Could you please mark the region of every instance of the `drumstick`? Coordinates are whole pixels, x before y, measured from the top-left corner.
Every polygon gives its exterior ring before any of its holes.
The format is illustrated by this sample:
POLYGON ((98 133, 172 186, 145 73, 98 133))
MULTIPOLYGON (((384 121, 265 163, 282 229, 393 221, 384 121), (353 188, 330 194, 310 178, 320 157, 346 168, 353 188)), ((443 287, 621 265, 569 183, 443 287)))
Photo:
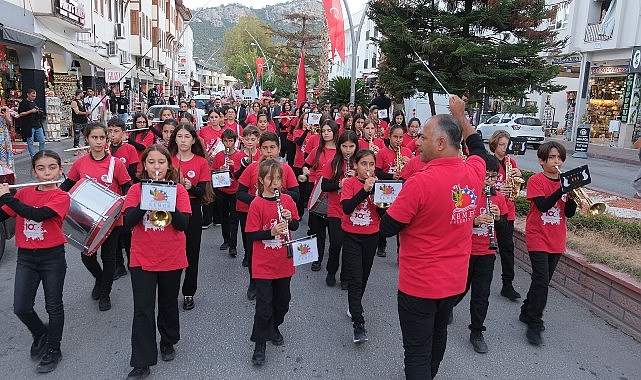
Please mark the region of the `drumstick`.
POLYGON ((83 146, 81 147, 69 148, 64 150, 64 152, 67 152, 79 150, 87 150, 91 148, 88 146, 83 146))
POLYGON ((441 87, 448 96, 449 98, 450 94, 445 88, 429 67, 427 63, 414 51, 415 54, 421 62, 427 69, 436 81, 441 87))

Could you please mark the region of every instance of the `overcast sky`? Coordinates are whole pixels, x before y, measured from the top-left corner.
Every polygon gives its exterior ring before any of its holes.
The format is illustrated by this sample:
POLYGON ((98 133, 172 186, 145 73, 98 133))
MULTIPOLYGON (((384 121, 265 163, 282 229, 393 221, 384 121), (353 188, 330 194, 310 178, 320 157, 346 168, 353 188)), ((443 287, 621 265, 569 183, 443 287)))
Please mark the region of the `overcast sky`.
MULTIPOLYGON (((212 7, 225 4, 229 4, 238 3, 252 8, 256 8, 256 0, 183 0, 184 4, 191 9, 194 9, 205 6, 206 7, 212 7)), ((354 14, 361 10, 367 1, 365 0, 347 0, 350 10, 354 14)), ((259 3, 264 6, 287 2, 286 0, 263 0, 259 3)))

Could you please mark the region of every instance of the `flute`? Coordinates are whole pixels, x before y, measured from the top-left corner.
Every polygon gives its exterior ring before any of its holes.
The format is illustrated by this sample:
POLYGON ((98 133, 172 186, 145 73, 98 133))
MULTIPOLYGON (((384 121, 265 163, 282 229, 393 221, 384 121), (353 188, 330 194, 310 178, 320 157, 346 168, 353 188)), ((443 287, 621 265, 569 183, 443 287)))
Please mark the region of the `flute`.
POLYGON ((88 146, 84 146, 80 147, 70 148, 63 150, 64 152, 68 152, 80 150, 88 150, 91 148, 88 146))
MULTIPOLYGON (((287 222, 283 214, 283 208, 280 197, 280 191, 275 188, 274 193, 276 200, 278 212, 278 218, 279 223, 287 222)), ((292 258, 293 254, 292 247, 289 240, 289 231, 287 226, 282 235, 285 244, 287 249, 287 258, 292 258)))
POLYGON ((13 189, 25 187, 30 186, 44 185, 57 184, 64 182, 63 180, 57 180, 53 181, 36 182, 20 184, 9 185, 8 187, 9 189, 13 189))
POLYGON ((149 127, 145 127, 145 128, 127 129, 126 128, 125 132, 134 132, 138 131, 149 130, 149 127))

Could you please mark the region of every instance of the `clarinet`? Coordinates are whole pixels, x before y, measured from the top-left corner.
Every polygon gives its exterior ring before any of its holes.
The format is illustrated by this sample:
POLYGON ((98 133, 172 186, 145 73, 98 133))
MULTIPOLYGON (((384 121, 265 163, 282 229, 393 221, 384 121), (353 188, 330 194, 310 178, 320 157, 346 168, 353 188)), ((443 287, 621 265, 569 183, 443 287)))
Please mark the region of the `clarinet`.
MULTIPOLYGON (((493 250, 497 250, 498 248, 495 237, 494 223, 488 223, 488 231, 490 236, 489 249, 493 250)), ((491 211, 492 202, 491 199, 491 187, 487 184, 484 189, 484 193, 486 196, 486 210, 488 214, 493 215, 491 211)))
POLYGON ((230 149, 229 147, 225 147, 225 153, 224 151, 225 159, 225 165, 226 170, 229 170, 229 166, 227 164, 227 160, 229 159, 230 155, 230 149))
MULTIPOLYGON (((287 221, 283 216, 283 208, 280 197, 280 190, 274 190, 274 195, 275 195, 278 212, 278 223, 285 222, 287 221)), ((289 241, 289 231, 287 227, 282 236, 285 244, 287 248, 287 258, 292 258, 293 256, 292 247, 289 241)))
POLYGON ((351 170, 350 165, 350 158, 351 158, 350 154, 347 154, 345 160, 346 158, 346 167, 344 177, 347 178, 348 178, 348 172, 351 170))

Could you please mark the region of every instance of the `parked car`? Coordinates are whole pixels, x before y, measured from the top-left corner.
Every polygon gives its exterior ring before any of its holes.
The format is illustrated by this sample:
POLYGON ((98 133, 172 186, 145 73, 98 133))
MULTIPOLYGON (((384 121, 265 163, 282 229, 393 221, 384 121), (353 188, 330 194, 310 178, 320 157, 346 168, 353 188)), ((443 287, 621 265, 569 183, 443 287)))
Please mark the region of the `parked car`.
POLYGON ((152 116, 154 121, 159 121, 160 119, 160 114, 163 108, 169 108, 173 110, 174 114, 177 114, 181 108, 177 105, 152 105, 154 106, 149 107, 147 111, 147 113, 148 119, 151 115, 152 116))
POLYGON ((200 109, 205 109, 205 105, 210 99, 210 95, 196 95, 191 99, 194 99, 196 102, 196 107, 200 109))
POLYGON ((535 145, 539 145, 543 143, 545 139, 545 128, 539 118, 522 114, 498 114, 493 116, 483 123, 481 123, 476 127, 476 131, 484 141, 487 141, 496 130, 504 130, 508 132, 511 137, 522 137, 526 138, 528 143, 535 145))

